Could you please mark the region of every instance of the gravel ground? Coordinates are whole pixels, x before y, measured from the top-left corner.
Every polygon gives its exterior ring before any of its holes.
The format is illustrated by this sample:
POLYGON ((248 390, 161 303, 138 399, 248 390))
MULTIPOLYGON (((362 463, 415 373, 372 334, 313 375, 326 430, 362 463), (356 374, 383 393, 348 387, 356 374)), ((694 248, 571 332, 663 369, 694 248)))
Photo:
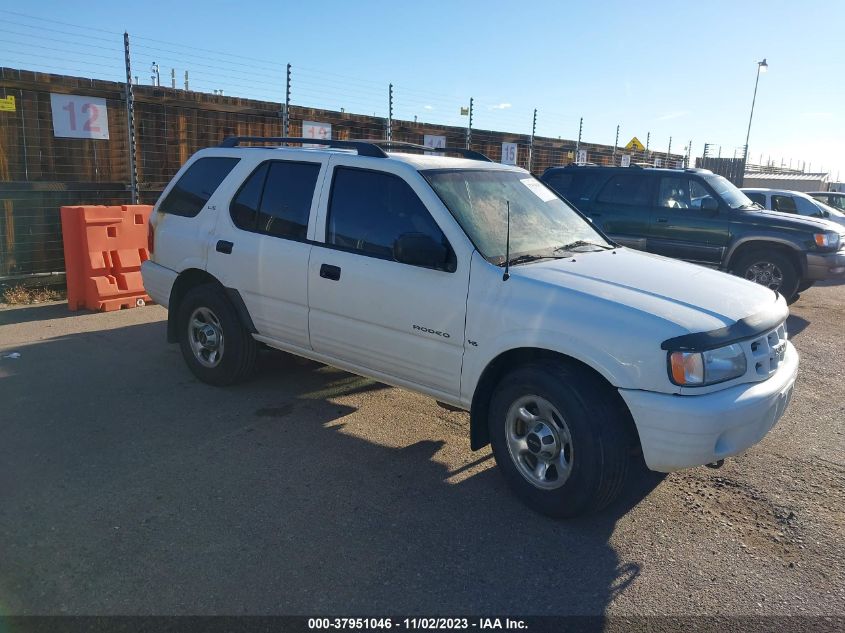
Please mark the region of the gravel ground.
POLYGON ((265 354, 259 376, 248 384, 220 390, 197 382, 184 366, 177 347, 165 344, 165 310, 156 306, 111 313, 69 313, 63 304, 0 309, 0 614, 482 614, 845 615, 845 356, 843 352, 845 285, 812 287, 793 305, 788 328, 803 360, 793 402, 782 421, 760 444, 716 470, 700 468, 664 476, 637 471, 621 500, 602 514, 566 522, 555 522, 526 510, 506 488, 488 451, 469 452, 467 414, 442 410, 430 399, 283 354, 265 354))

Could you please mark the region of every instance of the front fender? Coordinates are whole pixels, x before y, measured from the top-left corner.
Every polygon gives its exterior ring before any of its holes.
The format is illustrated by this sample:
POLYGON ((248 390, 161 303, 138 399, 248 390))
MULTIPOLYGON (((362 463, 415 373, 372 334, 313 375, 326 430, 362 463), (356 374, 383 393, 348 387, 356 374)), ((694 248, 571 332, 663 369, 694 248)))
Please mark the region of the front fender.
POLYGON ((632 388, 641 381, 642 368, 632 363, 623 363, 612 355, 609 351, 589 342, 563 335, 559 332, 546 329, 530 330, 514 330, 503 333, 494 339, 485 341, 483 351, 468 345, 464 363, 461 385, 462 389, 461 400, 466 406, 470 406, 473 396, 484 371, 502 355, 515 350, 536 350, 542 352, 552 352, 572 358, 592 368, 600 374, 614 387, 632 388))

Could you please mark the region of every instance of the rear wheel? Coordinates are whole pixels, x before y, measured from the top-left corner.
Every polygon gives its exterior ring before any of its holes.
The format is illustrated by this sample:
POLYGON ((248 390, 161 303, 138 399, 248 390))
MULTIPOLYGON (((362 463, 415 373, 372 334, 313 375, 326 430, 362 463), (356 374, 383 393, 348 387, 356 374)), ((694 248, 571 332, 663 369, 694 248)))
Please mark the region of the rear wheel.
POLYGON ((558 518, 574 516, 603 508, 616 498, 624 483, 630 460, 628 449, 634 442, 629 414, 620 405, 617 394, 607 385, 595 377, 556 361, 531 363, 515 370, 501 380, 491 404, 489 426, 492 447, 497 464, 511 487, 527 505, 544 514, 558 518))
POLYGON ((203 284, 188 291, 178 307, 177 324, 181 351, 189 368, 203 382, 219 386, 229 385, 246 379, 253 372, 257 351, 257 344, 241 322, 233 306, 219 287, 213 284, 203 284))
POLYGON ((776 251, 755 250, 740 256, 733 266, 733 272, 739 276, 769 288, 779 293, 789 300, 798 292, 799 276, 795 266, 790 259, 783 253, 776 251))

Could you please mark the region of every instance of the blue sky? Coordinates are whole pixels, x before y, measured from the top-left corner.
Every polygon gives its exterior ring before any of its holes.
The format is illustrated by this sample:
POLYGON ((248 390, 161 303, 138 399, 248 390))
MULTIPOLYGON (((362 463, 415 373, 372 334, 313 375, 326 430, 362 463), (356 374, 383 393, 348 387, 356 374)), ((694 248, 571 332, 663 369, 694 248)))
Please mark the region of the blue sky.
POLYGON ((621 126, 620 142, 651 133, 652 147, 664 150, 671 135, 674 150, 682 150, 691 139, 696 156, 705 141, 719 145, 727 156, 744 143, 758 59, 768 58, 769 72, 761 76, 750 142, 752 160, 804 161, 845 177, 845 2, 682 2, 469 2, 421 1, 291 2, 206 0, 202 2, 84 3, 37 0, 8 8, 52 23, 0 11, 0 64, 120 79, 120 38, 112 45, 111 36, 128 29, 133 39, 134 74, 148 84, 150 61, 159 61, 163 83, 169 83, 170 68, 191 71, 192 88, 274 99, 282 99, 285 63, 293 64, 293 103, 345 108, 349 111, 385 114, 387 83, 395 83, 396 117, 463 124, 457 109, 474 97, 476 127, 530 132, 532 109, 537 108, 539 134, 575 138, 580 117, 584 117, 584 140, 613 143, 617 123, 621 126))

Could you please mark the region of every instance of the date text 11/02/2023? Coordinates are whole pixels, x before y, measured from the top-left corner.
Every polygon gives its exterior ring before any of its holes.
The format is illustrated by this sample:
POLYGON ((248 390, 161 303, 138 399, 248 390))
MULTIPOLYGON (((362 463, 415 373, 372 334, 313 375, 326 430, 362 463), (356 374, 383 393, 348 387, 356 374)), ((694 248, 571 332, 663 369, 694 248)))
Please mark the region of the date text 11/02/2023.
POLYGON ((518 619, 493 617, 489 618, 457 618, 415 617, 402 619, 386 618, 308 618, 308 630, 335 630, 339 629, 356 630, 401 629, 418 630, 455 630, 468 629, 491 630, 523 630, 528 628, 525 621, 518 619))

